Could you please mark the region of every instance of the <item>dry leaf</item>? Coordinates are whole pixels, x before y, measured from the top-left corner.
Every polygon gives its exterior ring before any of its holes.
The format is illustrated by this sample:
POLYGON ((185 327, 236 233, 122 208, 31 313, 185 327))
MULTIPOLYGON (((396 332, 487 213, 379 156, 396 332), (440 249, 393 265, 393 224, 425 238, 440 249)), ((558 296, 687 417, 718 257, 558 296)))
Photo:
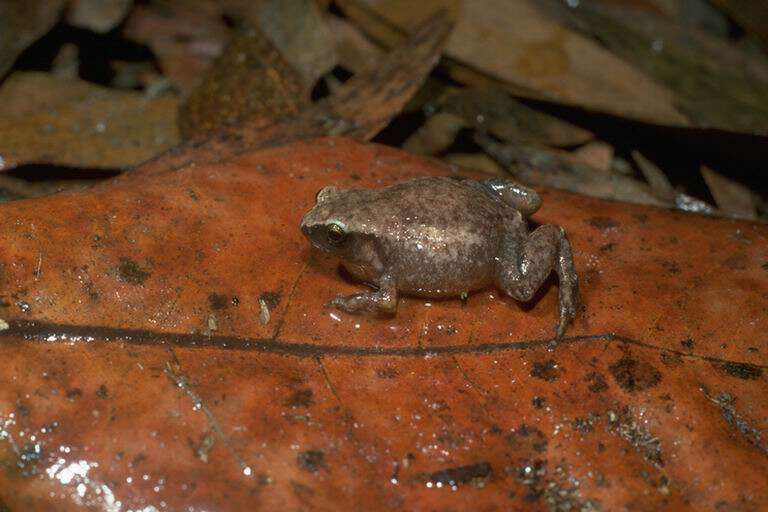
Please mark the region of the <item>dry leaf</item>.
POLYGON ((407 43, 391 52, 371 69, 353 77, 333 95, 318 102, 293 117, 269 126, 261 127, 257 118, 253 127, 247 121, 241 126, 227 129, 211 138, 199 137, 137 168, 134 173, 149 174, 171 167, 178 168, 190 163, 214 162, 244 151, 284 144, 294 141, 324 135, 345 135, 362 140, 369 140, 394 117, 413 96, 438 60, 451 27, 450 22, 443 13, 438 13, 416 31, 407 43))
MULTIPOLYGON (((262 0, 258 5, 257 19, 259 29, 267 35, 280 53, 293 68, 301 74, 305 87, 311 88, 320 77, 335 66, 337 60, 333 37, 330 30, 314 0, 262 0)), ((256 21, 248 19, 252 23, 256 21)))
POLYGON ((7 105, 0 120, 0 156, 6 170, 27 163, 45 163, 65 166, 99 168, 121 168, 138 164, 176 145, 179 140, 176 124, 177 97, 169 95, 151 98, 137 92, 109 89, 78 80, 60 79, 45 73, 19 71, 13 74, 0 86, 0 103, 7 105))
POLYGON ((570 155, 562 155, 554 151, 511 143, 500 143, 483 134, 479 134, 474 138, 487 153, 507 169, 515 179, 531 186, 541 186, 557 188, 595 197, 642 204, 673 207, 672 199, 658 198, 648 185, 636 179, 617 173, 609 173, 574 160, 570 155))
MULTIPOLYGON (((688 125, 688 120, 674 106, 672 93, 595 43, 562 25, 543 10, 535 0, 479 0, 465 3, 447 47, 447 55, 470 70, 460 68, 455 77, 468 83, 485 85, 489 78, 510 86, 515 94, 573 105, 661 124, 688 125)), ((386 41, 394 39, 401 30, 406 30, 420 19, 402 0, 339 0, 339 4, 351 18, 365 30, 386 41)), ((435 1, 428 5, 442 4, 455 5, 452 0, 435 1)))
POLYGON ((65 0, 5 0, 0 3, 0 78, 4 77, 22 51, 53 27, 57 21, 65 4, 65 0))
POLYGON ((701 173, 719 209, 726 214, 736 217, 753 220, 757 218, 757 197, 749 188, 724 176, 705 166, 701 166, 701 173))
POLYGON ((222 54, 209 69, 201 84, 189 96, 181 107, 179 115, 179 125, 184 139, 211 134, 223 128, 239 125, 246 121, 254 128, 268 125, 281 118, 293 115, 309 104, 309 91, 303 84, 300 76, 285 60, 261 31, 252 27, 243 27, 235 33, 222 54))
POLYGON ((69 24, 102 33, 107 32, 112 29, 124 19, 132 6, 134 0, 70 0, 66 18, 69 24))

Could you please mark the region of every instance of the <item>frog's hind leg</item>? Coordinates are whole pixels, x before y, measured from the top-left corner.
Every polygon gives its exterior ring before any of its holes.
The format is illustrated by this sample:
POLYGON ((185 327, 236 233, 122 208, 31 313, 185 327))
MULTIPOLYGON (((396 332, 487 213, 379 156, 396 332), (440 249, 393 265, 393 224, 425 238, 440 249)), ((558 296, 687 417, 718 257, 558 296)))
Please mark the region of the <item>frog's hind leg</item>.
POLYGON ((506 293, 515 299, 524 302, 532 299, 536 292, 553 270, 557 273, 559 280, 559 321, 556 332, 556 338, 562 337, 569 322, 575 317, 578 300, 578 281, 573 262, 570 245, 563 229, 555 225, 542 225, 523 239, 510 235, 502 242, 497 269, 497 285, 506 293))
POLYGON ((524 217, 528 217, 537 211, 540 207, 542 202, 540 197, 535 190, 524 186, 512 180, 504 178, 491 178, 481 181, 483 187, 520 212, 524 217))

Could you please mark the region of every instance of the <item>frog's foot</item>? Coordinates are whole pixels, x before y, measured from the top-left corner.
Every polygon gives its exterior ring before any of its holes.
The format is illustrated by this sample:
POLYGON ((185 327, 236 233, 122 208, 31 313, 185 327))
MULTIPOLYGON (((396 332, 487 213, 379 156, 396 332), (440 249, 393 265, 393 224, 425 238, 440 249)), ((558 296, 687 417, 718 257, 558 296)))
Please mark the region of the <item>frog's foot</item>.
POLYGON ((574 267, 570 245, 563 229, 555 225, 544 225, 533 231, 523 241, 511 238, 503 243, 497 275, 498 285, 507 294, 519 301, 530 301, 553 269, 557 273, 559 280, 559 320, 556 330, 556 340, 563 336, 566 328, 576 315, 578 300, 578 280, 574 267))
POLYGON ((386 278, 382 280, 379 290, 372 292, 366 292, 347 295, 339 295, 330 302, 331 305, 350 313, 365 312, 370 312, 391 314, 395 313, 397 305, 397 293, 394 284, 391 280, 386 278))

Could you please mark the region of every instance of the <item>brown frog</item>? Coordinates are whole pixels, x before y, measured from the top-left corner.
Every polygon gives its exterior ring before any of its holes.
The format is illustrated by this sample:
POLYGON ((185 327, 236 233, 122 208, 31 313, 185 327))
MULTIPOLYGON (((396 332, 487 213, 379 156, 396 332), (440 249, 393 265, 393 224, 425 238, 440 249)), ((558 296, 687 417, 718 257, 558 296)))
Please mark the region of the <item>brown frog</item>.
POLYGON ((555 225, 543 225, 528 233, 527 218, 540 208, 541 200, 536 192, 507 179, 495 178, 480 181, 454 177, 422 177, 399 183, 383 189, 340 189, 329 186, 317 193, 315 206, 301 219, 301 230, 316 248, 338 256, 346 270, 357 279, 373 287, 374 291, 336 297, 330 304, 349 312, 369 311, 395 313, 399 294, 430 298, 466 297, 469 293, 495 285, 516 300, 529 302, 553 269, 559 277, 559 320, 555 337, 562 337, 567 325, 575 316, 578 298, 578 283, 569 242, 563 229, 555 225))

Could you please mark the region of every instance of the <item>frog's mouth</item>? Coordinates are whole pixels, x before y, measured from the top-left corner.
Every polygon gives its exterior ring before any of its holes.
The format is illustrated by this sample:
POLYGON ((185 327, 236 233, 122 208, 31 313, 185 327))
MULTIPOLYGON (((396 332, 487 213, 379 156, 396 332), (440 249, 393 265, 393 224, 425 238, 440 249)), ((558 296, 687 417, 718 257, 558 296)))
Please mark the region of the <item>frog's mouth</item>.
POLYGON ((304 235, 310 242, 313 247, 324 252, 331 252, 332 248, 325 242, 324 225, 317 225, 301 224, 301 230, 304 235))

